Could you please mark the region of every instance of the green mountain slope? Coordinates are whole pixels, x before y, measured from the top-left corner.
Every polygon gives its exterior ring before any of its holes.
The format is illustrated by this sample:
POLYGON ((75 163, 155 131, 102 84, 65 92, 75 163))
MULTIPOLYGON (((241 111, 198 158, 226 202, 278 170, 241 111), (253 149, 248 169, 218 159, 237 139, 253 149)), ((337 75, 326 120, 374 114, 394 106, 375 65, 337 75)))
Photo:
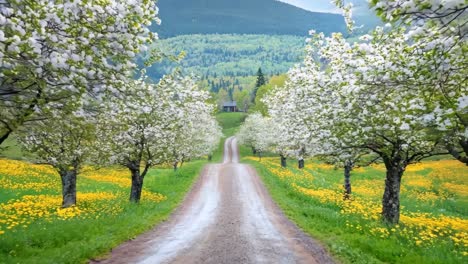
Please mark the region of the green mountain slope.
POLYGON ((186 51, 186 57, 178 64, 165 59, 162 63, 155 64, 146 72, 154 79, 158 79, 164 74, 171 72, 174 67, 179 66, 186 73, 194 73, 200 76, 206 76, 217 77, 224 76, 249 76, 254 75, 260 66, 266 74, 270 75, 285 72, 295 64, 301 61, 304 53, 305 37, 278 35, 274 36, 268 35, 215 35, 187 35, 166 39, 159 41, 158 48, 159 48, 170 54, 177 54, 182 51, 186 51))
POLYGON ((163 37, 168 37, 187 34, 212 34, 216 33, 223 34, 277 34, 306 36, 311 29, 329 34, 332 32, 346 32, 343 16, 335 14, 311 12, 285 3, 274 0, 165 0, 159 0, 158 5, 160 9, 160 15, 162 22, 161 26, 153 25, 153 30, 157 32, 163 37))

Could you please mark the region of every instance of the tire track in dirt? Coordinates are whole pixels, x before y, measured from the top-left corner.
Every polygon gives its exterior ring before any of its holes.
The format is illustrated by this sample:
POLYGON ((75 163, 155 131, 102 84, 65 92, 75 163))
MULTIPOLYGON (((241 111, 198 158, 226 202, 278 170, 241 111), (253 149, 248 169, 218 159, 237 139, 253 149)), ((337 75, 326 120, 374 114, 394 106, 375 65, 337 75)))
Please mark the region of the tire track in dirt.
POLYGON ((109 259, 90 262, 94 263, 211 263, 215 264, 226 263, 335 263, 321 245, 302 232, 297 226, 287 219, 271 198, 256 172, 251 166, 239 163, 239 152, 236 139, 232 137, 225 140, 223 163, 206 165, 198 180, 181 205, 167 222, 131 241, 127 242, 113 250, 109 259))

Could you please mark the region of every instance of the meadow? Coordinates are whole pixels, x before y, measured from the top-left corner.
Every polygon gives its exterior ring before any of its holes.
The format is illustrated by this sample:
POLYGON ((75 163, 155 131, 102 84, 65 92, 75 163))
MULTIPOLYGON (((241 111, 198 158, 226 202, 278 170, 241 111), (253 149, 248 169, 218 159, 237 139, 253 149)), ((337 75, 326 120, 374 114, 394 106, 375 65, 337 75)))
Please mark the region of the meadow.
MULTIPOLYGON (((344 263, 468 263, 468 171, 465 165, 455 160, 426 161, 409 167, 402 178, 401 199, 401 216, 399 225, 386 225, 380 220, 381 202, 384 188, 385 174, 384 166, 379 164, 363 168, 356 168, 352 173, 352 195, 350 200, 343 199, 343 170, 309 159, 304 170, 295 169, 297 164, 290 161, 289 168, 280 168, 279 157, 266 157, 259 161, 258 157, 244 156, 243 161, 252 164, 258 171, 274 199, 289 218, 310 235, 324 243, 331 253, 344 263)), ((242 146, 242 153, 247 154, 248 150, 242 146)))
POLYGON ((45 165, 36 165, 23 161, 0 159, 0 263, 82 263, 89 259, 105 255, 110 249, 127 240, 131 239, 166 219, 182 200, 206 161, 195 161, 187 163, 176 172, 169 168, 162 167, 151 170, 146 177, 140 204, 132 204, 128 202, 130 187, 130 175, 127 170, 118 168, 100 168, 86 167, 78 178, 77 187, 77 206, 65 209, 61 208, 60 176, 50 167, 45 165))

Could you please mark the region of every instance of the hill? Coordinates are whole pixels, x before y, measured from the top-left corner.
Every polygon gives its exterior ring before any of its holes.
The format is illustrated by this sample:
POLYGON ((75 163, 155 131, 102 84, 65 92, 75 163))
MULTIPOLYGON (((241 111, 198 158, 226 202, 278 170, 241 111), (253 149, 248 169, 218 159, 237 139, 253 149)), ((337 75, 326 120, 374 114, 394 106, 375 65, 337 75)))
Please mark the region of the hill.
POLYGON ((158 5, 160 9, 160 15, 162 22, 161 26, 153 25, 152 29, 160 34, 162 38, 188 34, 260 34, 291 35, 306 36, 311 29, 329 34, 332 32, 346 32, 343 16, 336 14, 313 12, 302 9, 295 6, 274 0, 193 0, 189 1, 183 0, 159 0, 158 5))
POLYGON ((166 60, 160 63, 154 64, 147 72, 149 76, 156 80, 163 75, 172 71, 174 67, 179 66, 186 73, 194 73, 199 76, 203 77, 238 76, 249 76, 254 75, 260 66, 267 75, 272 75, 285 72, 295 64, 301 62, 304 54, 305 37, 290 36, 284 35, 243 35, 225 34, 221 35, 213 34, 211 35, 189 35, 179 36, 158 41, 157 47, 170 54, 177 54, 182 51, 186 51, 186 56, 179 64, 166 60))

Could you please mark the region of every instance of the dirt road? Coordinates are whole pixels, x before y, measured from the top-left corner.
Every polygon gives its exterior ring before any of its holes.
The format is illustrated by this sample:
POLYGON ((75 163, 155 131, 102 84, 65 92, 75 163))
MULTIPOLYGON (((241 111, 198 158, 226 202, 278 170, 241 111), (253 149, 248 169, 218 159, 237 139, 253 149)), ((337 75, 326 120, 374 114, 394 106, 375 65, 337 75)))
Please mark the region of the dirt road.
POLYGON ((333 263, 333 261, 321 246, 307 236, 286 218, 270 197, 255 171, 252 167, 239 163, 239 154, 236 139, 232 137, 226 140, 224 147, 224 160, 222 164, 212 164, 206 166, 196 184, 181 205, 168 221, 145 234, 114 249, 109 259, 93 263, 210 263, 216 264, 227 263, 333 263))

